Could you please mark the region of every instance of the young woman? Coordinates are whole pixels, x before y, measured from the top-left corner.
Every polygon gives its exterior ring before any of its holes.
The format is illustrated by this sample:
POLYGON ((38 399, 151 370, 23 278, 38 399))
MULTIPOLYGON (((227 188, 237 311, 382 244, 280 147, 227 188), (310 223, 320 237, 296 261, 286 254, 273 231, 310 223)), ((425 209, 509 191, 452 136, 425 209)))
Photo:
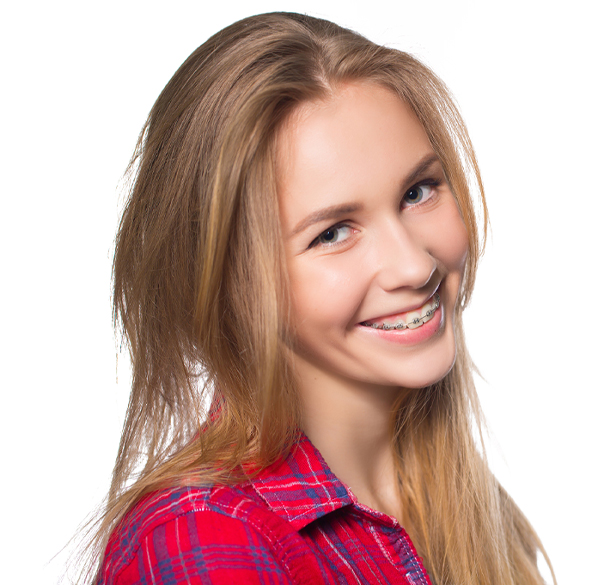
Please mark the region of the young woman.
POLYGON ((329 22, 295 14, 266 14, 245 19, 216 34, 187 59, 157 99, 139 142, 134 186, 119 229, 114 267, 115 309, 130 345, 134 371, 132 393, 106 513, 96 541, 101 560, 96 584, 263 583, 540 584, 535 555, 543 549, 532 527, 492 475, 474 440, 480 414, 462 329, 462 311, 470 297, 481 249, 471 189, 478 193, 485 228, 485 206, 477 164, 464 124, 441 80, 410 55, 377 45, 329 22))

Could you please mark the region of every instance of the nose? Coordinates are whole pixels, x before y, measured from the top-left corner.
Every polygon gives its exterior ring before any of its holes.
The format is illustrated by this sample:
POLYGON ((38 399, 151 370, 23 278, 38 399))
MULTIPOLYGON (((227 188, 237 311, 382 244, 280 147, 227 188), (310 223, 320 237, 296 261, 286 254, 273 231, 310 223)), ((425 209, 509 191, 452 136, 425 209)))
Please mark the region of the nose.
POLYGON ((424 287, 429 281, 437 268, 437 261, 427 248, 421 234, 411 231, 397 219, 389 222, 385 229, 381 230, 376 245, 376 256, 377 280, 381 288, 388 291, 404 288, 418 289, 424 287))

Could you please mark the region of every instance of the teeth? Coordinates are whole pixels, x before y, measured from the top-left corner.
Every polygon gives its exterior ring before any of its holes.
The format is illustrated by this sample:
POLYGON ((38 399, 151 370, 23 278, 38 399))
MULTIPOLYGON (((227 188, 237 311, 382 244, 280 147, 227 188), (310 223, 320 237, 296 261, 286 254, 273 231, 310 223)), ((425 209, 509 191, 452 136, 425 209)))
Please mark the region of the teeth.
MULTIPOLYGON (((387 323, 389 329, 402 329, 406 328, 406 325, 404 321, 400 320, 396 320, 396 321, 392 323, 392 322, 387 323)), ((385 323, 384 326, 386 325, 385 323)))
POLYGON ((437 292, 434 296, 432 301, 425 304, 420 310, 408 312, 405 317, 406 323, 402 320, 398 320, 394 323, 390 322, 381 324, 379 323, 363 324, 375 329, 391 330, 410 329, 415 329, 421 326, 432 318, 440 303, 440 298, 437 292))
POLYGON ((410 312, 406 314, 407 327, 410 329, 415 329, 423 325, 424 323, 422 316, 417 312, 410 312))
POLYGON ((421 312, 421 316, 423 323, 425 323, 431 319, 434 313, 435 309, 434 309, 432 304, 428 303, 427 303, 422 307, 421 312))

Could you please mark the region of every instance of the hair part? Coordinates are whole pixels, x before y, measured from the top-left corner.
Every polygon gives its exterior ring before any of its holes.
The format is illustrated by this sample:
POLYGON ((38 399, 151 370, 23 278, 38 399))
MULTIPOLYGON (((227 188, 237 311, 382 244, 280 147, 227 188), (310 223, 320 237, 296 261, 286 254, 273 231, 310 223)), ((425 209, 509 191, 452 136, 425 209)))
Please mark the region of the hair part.
POLYGON ((287 350, 293 337, 288 330, 290 305, 276 190, 276 137, 284 122, 302 104, 330 97, 339 85, 351 82, 373 82, 391 90, 415 112, 440 160, 468 231, 469 251, 456 316, 457 357, 453 370, 438 384, 409 392, 396 407, 396 457, 408 530, 435 584, 542 584, 536 564, 536 550, 543 550, 529 523, 498 483, 474 442, 473 425, 481 419, 462 327, 462 310, 469 300, 482 247, 471 189, 479 193, 482 234, 488 228, 483 188, 472 145, 461 117, 446 87, 429 69, 408 54, 374 44, 358 34, 323 20, 291 13, 273 13, 243 19, 214 35, 186 60, 159 96, 141 133, 131 165, 135 179, 118 231, 114 264, 114 312, 129 345, 133 367, 132 390, 107 506, 91 553, 98 559, 112 530, 127 511, 147 492, 177 484, 239 481, 239 464, 250 461, 266 466, 294 445, 300 425, 300 411, 292 367, 287 350), (207 414, 212 395, 216 415, 207 414))

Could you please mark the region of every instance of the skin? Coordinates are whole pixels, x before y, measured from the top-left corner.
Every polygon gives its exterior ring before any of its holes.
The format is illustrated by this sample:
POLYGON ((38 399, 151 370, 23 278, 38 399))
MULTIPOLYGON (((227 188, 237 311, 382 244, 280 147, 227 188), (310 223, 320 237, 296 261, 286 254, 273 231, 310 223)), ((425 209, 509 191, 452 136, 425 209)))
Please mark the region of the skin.
POLYGON ((454 312, 467 252, 467 232, 441 168, 423 128, 412 111, 391 92, 374 84, 352 83, 337 88, 330 99, 300 105, 282 129, 279 142, 279 198, 297 339, 293 351, 303 409, 303 429, 339 478, 348 485, 361 503, 400 519, 402 514, 392 454, 392 406, 406 389, 427 386, 445 376, 455 360, 454 312), (379 331, 362 324, 422 306, 436 291, 440 293, 441 307, 430 323, 411 331, 379 331))

